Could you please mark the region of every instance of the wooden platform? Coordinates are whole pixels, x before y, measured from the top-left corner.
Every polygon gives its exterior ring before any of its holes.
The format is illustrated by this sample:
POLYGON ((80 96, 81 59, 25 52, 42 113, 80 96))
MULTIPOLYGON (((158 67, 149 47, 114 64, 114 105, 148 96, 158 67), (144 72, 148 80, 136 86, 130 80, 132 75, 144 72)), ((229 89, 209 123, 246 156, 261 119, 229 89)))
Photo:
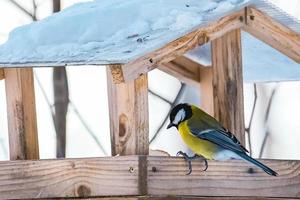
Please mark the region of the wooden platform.
POLYGON ((192 175, 185 175, 187 171, 187 166, 183 158, 169 157, 137 156, 121 156, 115 157, 76 159, 28 161, 18 161, 0 162, 0 199, 28 199, 51 198, 68 198, 83 197, 87 198, 116 196, 110 199, 129 197, 126 199, 159 199, 163 198, 172 199, 200 199, 193 196, 214 197, 228 197, 246 197, 253 196, 263 198, 269 198, 273 197, 282 198, 300 198, 300 161, 262 160, 262 161, 278 172, 281 176, 277 177, 269 176, 259 169, 248 164, 242 161, 236 161, 220 162, 210 161, 208 170, 203 172, 203 163, 196 161, 193 164, 193 171, 192 175))

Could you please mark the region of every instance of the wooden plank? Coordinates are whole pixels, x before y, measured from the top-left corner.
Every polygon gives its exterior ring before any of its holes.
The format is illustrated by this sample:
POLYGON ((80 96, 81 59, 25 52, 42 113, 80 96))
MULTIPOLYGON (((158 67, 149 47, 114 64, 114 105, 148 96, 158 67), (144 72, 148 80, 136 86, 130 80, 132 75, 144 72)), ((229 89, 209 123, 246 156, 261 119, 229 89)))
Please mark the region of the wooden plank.
POLYGON ((244 15, 244 11, 240 11, 227 16, 215 22, 211 23, 169 43, 161 48, 156 50, 126 64, 118 66, 118 69, 116 69, 116 65, 114 70, 119 72, 114 75, 114 78, 115 83, 125 82, 136 79, 137 77, 150 71, 157 67, 161 63, 167 63, 170 61, 192 49, 207 42, 219 37, 232 30, 242 27, 244 24, 242 19, 244 15))
POLYGON ((181 81, 196 87, 199 87, 199 84, 202 77, 204 79, 201 81, 205 81, 204 77, 199 76, 200 71, 203 69, 203 73, 201 73, 205 76, 207 76, 206 71, 207 68, 200 64, 186 57, 182 56, 180 56, 173 60, 168 63, 165 63, 159 64, 159 69, 177 78, 181 81))
POLYGON ((243 88, 242 65, 241 33, 239 29, 226 34, 218 39, 212 41, 212 55, 213 77, 214 108, 215 117, 219 120, 222 125, 236 135, 239 140, 240 140, 241 144, 245 144, 244 115, 243 88))
POLYGON ((0 80, 4 79, 5 78, 4 73, 4 69, 2 68, 0 68, 0 80))
POLYGON ((199 197, 219 197, 215 199, 229 199, 232 197, 244 197, 241 199, 248 199, 248 197, 254 196, 258 199, 273 198, 300 198, 300 161, 268 160, 260 160, 264 163, 272 168, 279 173, 278 177, 270 176, 258 168, 244 161, 240 161, 236 160, 223 162, 213 161, 208 162, 209 167, 207 171, 203 172, 204 163, 199 161, 193 161, 193 171, 192 175, 185 175, 187 171, 187 164, 182 158, 176 157, 159 157, 155 156, 151 157, 141 156, 119 156, 117 157, 94 158, 80 159, 48 160, 32 161, 4 161, 0 162, 0 195, 1 199, 46 198, 105 197, 115 199, 122 196, 131 199, 146 199, 151 196, 154 199, 158 199, 170 197, 177 199, 196 199, 199 197), (144 164, 147 168, 147 194, 141 196, 139 188, 140 166, 144 164))
POLYGON ((32 68, 5 68, 5 80, 6 96, 7 102, 9 142, 10 160, 28 159, 38 159, 39 157, 38 139, 36 119, 35 99, 34 86, 33 73, 32 68))
POLYGON ((109 105, 111 139, 112 155, 149 155, 149 131, 148 96, 148 82, 147 75, 143 75, 133 81, 127 83, 115 84, 113 82, 111 72, 109 67, 107 70, 107 81, 109 105))
POLYGON ((1 199, 50 198, 60 198, 109 196, 138 195, 138 175, 139 171, 138 166, 139 161, 137 156, 121 156, 123 157, 76 159, 54 160, 28 161, 20 161, 0 162, 0 195, 1 199))
POLYGON ((200 68, 199 76, 200 80, 200 107, 206 112, 212 116, 214 116, 214 106, 213 87, 213 72, 212 67, 204 67, 200 68))
POLYGON ((244 26, 244 30, 276 49, 295 61, 300 63, 300 34, 299 34, 288 28, 284 25, 279 23, 255 8, 248 8, 247 13, 247 26, 244 26))
MULTIPOLYGON (((89 198, 87 199, 94 200, 120 200, 118 199, 125 200, 202 200, 206 199, 211 200, 295 200, 300 198, 278 198, 258 197, 214 197, 208 196, 204 197, 188 196, 177 196, 163 195, 161 196, 146 196, 126 197, 122 196, 116 197, 112 197, 106 198, 108 197, 96 198, 89 198)), ((84 200, 87 200, 85 197, 84 200)))
MULTIPOLYGON (((277 198, 259 197, 237 197, 233 196, 227 197, 217 197, 207 196, 203 197, 191 196, 174 196, 167 195, 163 196, 159 196, 139 197, 138 200, 202 200, 206 199, 211 200, 281 200, 293 200, 290 198, 277 198)), ((294 200, 297 198, 293 198, 294 200)))
POLYGON ((190 85, 197 86, 199 86, 199 75, 198 77, 199 72, 199 68, 190 69, 181 65, 180 65, 173 61, 171 61, 171 62, 158 65, 160 70, 161 70, 177 78, 177 79, 190 85))
POLYGON ((204 66, 192 60, 187 57, 183 56, 182 56, 175 58, 173 61, 180 65, 185 67, 186 68, 191 69, 193 72, 195 68, 199 68, 204 67, 204 66))
POLYGON ((204 163, 199 161, 193 161, 193 171, 191 175, 185 175, 187 171, 187 164, 182 158, 166 157, 148 157, 148 194, 150 195, 201 196, 217 196, 219 197, 230 196, 248 197, 246 196, 265 197, 300 198, 300 161, 266 160, 260 160, 264 163, 279 173, 279 177, 270 176, 260 169, 244 161, 240 161, 236 160, 223 162, 213 161, 208 161, 208 170, 203 173, 204 163))

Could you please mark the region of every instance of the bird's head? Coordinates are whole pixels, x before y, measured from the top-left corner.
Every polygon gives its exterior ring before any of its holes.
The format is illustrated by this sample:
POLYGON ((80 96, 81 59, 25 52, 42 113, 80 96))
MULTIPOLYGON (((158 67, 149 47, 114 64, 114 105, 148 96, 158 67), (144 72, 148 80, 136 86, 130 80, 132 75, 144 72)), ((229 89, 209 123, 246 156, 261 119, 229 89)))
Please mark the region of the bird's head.
POLYGON ((170 122, 166 129, 168 129, 174 126, 178 129, 179 124, 184 121, 192 117, 192 109, 190 105, 186 103, 182 103, 184 104, 179 104, 174 107, 171 111, 170 116, 170 122))

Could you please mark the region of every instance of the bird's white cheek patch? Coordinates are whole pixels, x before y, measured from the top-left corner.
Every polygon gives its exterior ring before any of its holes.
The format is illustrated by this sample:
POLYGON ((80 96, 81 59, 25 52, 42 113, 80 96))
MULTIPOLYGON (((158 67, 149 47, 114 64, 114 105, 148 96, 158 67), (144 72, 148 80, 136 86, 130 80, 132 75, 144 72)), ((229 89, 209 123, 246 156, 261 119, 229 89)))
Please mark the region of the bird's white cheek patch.
POLYGON ((185 113, 184 109, 180 109, 182 110, 179 110, 175 117, 175 118, 173 122, 173 124, 177 124, 185 118, 185 113))

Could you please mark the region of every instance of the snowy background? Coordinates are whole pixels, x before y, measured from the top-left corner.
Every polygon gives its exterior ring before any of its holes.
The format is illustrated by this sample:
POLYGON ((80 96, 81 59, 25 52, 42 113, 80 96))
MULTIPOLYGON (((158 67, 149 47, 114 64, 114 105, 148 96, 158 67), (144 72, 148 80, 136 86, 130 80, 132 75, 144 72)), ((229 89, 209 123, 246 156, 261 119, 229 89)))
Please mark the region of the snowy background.
MULTIPOLYGON (((81 157, 110 155, 108 108, 106 88, 106 78, 105 67, 88 66, 83 68, 79 67, 67 68, 69 81, 71 106, 69 108, 67 130, 67 157, 81 157), (91 134, 95 135, 98 141, 104 146, 104 153, 93 138, 91 134), (79 117, 78 111, 89 129, 88 131, 79 117)), ((267 158, 294 159, 300 159, 300 125, 299 121, 300 105, 300 82, 287 82, 283 83, 257 83, 258 100, 251 130, 251 144, 254 157, 258 157, 266 132, 271 133, 267 138, 262 157, 267 158), (273 93, 273 102, 270 111, 270 115, 266 124, 264 119, 269 99, 273 93)), ((35 69, 36 82, 35 83, 40 152, 40 158, 55 158, 55 134, 50 110, 45 97, 42 92, 42 87, 46 92, 47 98, 53 103, 52 68, 35 69)), ((150 139, 154 135, 170 109, 169 102, 173 102, 182 86, 178 80, 158 70, 154 70, 149 75, 149 89, 165 98, 165 101, 149 92, 150 120, 150 139)), ((31 18, 21 12, 8 0, 0 0, 0 43, 4 43, 8 37, 8 33, 14 28, 31 22, 31 18)), ((173 154, 185 148, 175 130, 166 130, 164 126, 150 146, 153 149, 161 149, 173 154)), ((6 107, 4 85, 4 81, 0 81, 0 160, 8 160, 8 139, 6 115, 6 107)), ((245 99, 245 122, 248 127, 254 99, 253 84, 248 82, 244 85, 245 99)), ((300 0, 294 0, 273 0, 280 7, 296 17, 300 18, 300 0)), ((179 101, 200 104, 199 88, 184 86, 182 94, 179 101)), ((37 13, 38 19, 42 19, 52 14, 52 0, 39 0, 37 13)), ((18 2, 28 9, 32 11, 32 0, 19 0, 18 2)), ((64 0, 61 8, 65 8, 75 3, 82 2, 78 0, 64 0)))

